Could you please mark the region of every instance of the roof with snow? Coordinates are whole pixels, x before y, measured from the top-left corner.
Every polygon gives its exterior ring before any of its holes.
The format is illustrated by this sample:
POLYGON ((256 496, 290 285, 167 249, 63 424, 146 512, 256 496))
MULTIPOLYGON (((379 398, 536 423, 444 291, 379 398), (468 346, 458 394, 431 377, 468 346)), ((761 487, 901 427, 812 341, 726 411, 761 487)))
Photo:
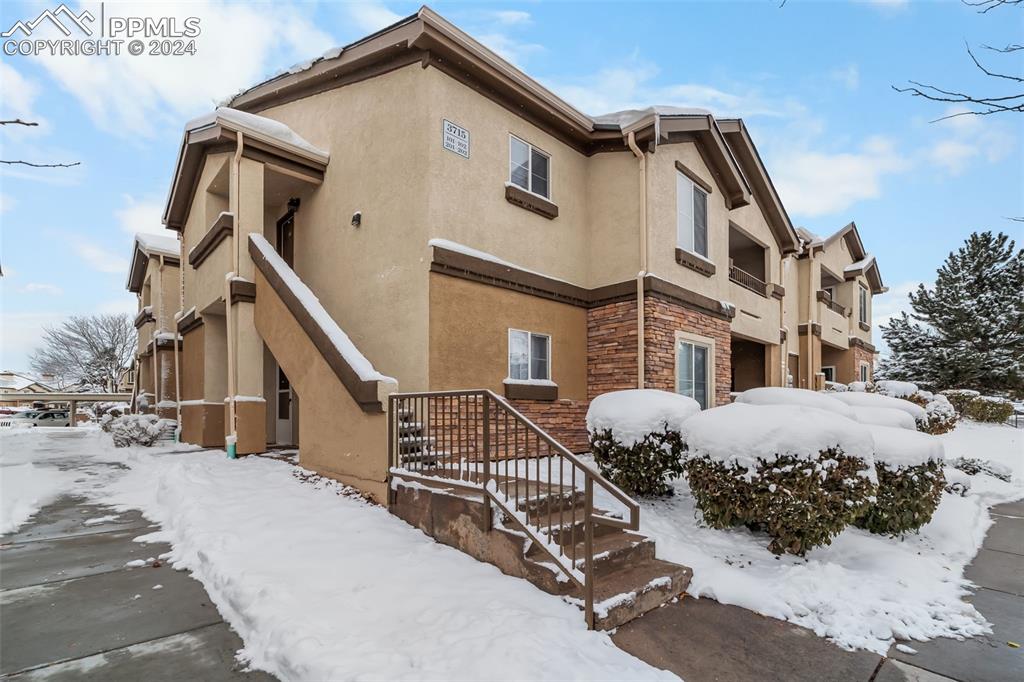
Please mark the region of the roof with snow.
POLYGON ((0 390, 11 392, 36 392, 31 390, 32 387, 37 387, 42 391, 53 391, 51 387, 43 383, 37 378, 29 374, 5 370, 0 373, 0 390))
POLYGON ((824 240, 823 245, 825 249, 843 239, 854 261, 844 268, 844 279, 852 279, 858 276, 863 276, 867 279, 873 294, 879 294, 889 290, 884 285, 881 275, 874 257, 866 251, 855 222, 851 222, 824 240))
POLYGON ((127 290, 133 293, 140 293, 145 277, 146 266, 151 257, 163 257, 166 264, 178 266, 180 262, 180 245, 178 240, 174 237, 145 233, 137 233, 134 238, 132 254, 126 285, 127 290))

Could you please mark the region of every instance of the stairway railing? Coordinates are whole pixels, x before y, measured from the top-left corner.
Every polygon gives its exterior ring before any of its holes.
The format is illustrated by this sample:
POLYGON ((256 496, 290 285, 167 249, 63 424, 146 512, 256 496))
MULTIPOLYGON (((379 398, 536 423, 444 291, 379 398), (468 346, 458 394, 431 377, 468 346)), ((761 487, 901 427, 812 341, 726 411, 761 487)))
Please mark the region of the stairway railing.
POLYGON ((502 522, 509 521, 545 552, 563 574, 583 589, 587 624, 594 628, 594 525, 602 525, 631 530, 639 529, 639 505, 622 491, 491 390, 472 390, 390 394, 388 414, 389 469, 391 478, 437 482, 482 493, 488 525, 494 522, 493 504, 500 510, 502 522), (598 512, 594 505, 595 487, 624 507, 624 518, 598 512))

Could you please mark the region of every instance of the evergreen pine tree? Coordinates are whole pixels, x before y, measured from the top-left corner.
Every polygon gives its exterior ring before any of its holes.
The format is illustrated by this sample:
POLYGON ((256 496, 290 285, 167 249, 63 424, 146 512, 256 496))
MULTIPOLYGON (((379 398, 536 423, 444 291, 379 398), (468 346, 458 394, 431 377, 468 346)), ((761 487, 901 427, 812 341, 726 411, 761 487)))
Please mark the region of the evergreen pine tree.
POLYGON ((1024 393, 1024 254, 1006 234, 986 232, 972 234, 958 251, 950 254, 938 271, 934 287, 929 289, 922 285, 909 297, 913 314, 904 313, 880 328, 891 352, 891 356, 882 361, 878 374, 887 378, 912 381, 937 389, 969 388, 985 392, 1024 393))

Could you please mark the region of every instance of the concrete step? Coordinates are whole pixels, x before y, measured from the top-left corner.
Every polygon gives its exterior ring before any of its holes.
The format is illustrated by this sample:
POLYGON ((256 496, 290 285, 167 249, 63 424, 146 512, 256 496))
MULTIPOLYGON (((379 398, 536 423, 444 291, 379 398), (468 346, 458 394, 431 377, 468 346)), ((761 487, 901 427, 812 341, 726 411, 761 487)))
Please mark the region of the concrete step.
MULTIPOLYGON (((606 576, 631 565, 655 558, 655 542, 643 535, 622 531, 595 536, 593 549, 595 558, 594 570, 597 577, 606 576)), ((576 566, 581 570, 585 569, 586 562, 584 558, 585 542, 582 537, 576 544, 564 546, 565 555, 569 558, 576 557, 576 566)), ((542 549, 534 546, 527 553, 526 558, 544 563, 551 561, 542 549)))
POLYGON ((618 570, 596 580, 595 589, 595 627, 604 630, 613 629, 667 603, 684 592, 692 576, 691 569, 677 564, 652 558, 618 570))
POLYGON ((426 466, 435 466, 439 460, 438 454, 428 450, 423 450, 416 452, 400 453, 399 457, 401 464, 422 464, 426 466))

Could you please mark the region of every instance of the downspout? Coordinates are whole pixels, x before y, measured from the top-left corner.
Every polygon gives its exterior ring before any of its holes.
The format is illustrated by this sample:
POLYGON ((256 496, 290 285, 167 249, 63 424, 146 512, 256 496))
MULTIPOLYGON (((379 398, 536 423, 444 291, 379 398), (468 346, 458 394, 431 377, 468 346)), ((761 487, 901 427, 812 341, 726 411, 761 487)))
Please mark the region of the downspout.
POLYGON ((811 245, 808 256, 807 280, 808 310, 807 333, 807 345, 808 349, 807 366, 805 371, 807 380, 807 386, 810 390, 814 390, 814 379, 815 375, 814 368, 814 356, 813 327, 815 323, 816 313, 816 293, 814 289, 814 250, 813 245, 811 245))
POLYGON ((183 264, 187 262, 184 256, 184 247, 183 234, 179 233, 179 304, 177 313, 174 315, 173 326, 174 352, 176 420, 177 424, 175 431, 175 442, 179 442, 182 428, 181 405, 181 384, 179 356, 180 352, 178 324, 184 312, 184 269, 183 264))
POLYGON ((645 388, 645 322, 644 309, 645 305, 644 288, 644 281, 648 268, 648 242, 646 157, 636 144, 634 131, 629 131, 625 141, 638 161, 640 188, 640 200, 639 204, 640 212, 640 269, 637 275, 637 359, 638 374, 637 381, 637 387, 641 389, 645 388))
POLYGON ((160 381, 162 374, 162 369, 161 364, 158 359, 158 336, 163 331, 162 326, 164 318, 163 315, 163 300, 164 272, 165 262, 163 254, 159 255, 159 265, 157 270, 159 285, 159 295, 156 307, 157 311, 155 324, 156 332, 153 339, 154 367, 160 371, 159 375, 155 374, 154 379, 154 398, 156 402, 155 408, 158 412, 161 395, 161 390, 160 381))
MULTIPOLYGON (((784 388, 787 387, 787 377, 789 373, 788 361, 789 331, 785 323, 785 296, 779 299, 780 328, 786 332, 786 342, 780 346, 780 386, 784 388)), ((786 265, 787 256, 780 251, 778 276, 780 285, 784 287, 786 279, 786 265)))
POLYGON ((233 216, 231 237, 232 251, 232 271, 225 276, 224 286, 225 288, 224 301, 225 299, 228 372, 228 402, 230 431, 226 439, 227 456, 232 459, 236 458, 237 436, 235 396, 237 392, 236 383, 235 350, 235 338, 230 291, 231 282, 239 268, 238 238, 239 230, 239 222, 240 160, 242 155, 244 142, 243 134, 238 131, 236 148, 232 161, 230 197, 230 207, 233 216))

